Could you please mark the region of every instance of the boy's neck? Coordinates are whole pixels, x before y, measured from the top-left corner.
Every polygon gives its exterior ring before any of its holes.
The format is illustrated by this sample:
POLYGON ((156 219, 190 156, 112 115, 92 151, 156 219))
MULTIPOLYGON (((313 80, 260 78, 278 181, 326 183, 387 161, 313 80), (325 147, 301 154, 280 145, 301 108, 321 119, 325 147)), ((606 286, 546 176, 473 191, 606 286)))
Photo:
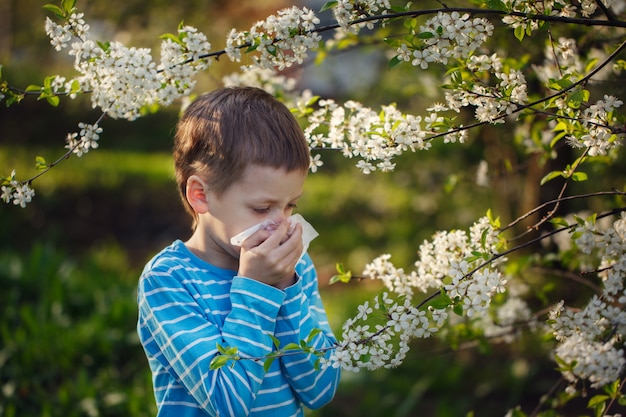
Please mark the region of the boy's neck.
POLYGON ((186 247, 199 258, 212 265, 219 268, 233 270, 238 270, 238 259, 234 257, 221 248, 219 246, 210 236, 204 236, 200 230, 199 227, 185 243, 186 247))

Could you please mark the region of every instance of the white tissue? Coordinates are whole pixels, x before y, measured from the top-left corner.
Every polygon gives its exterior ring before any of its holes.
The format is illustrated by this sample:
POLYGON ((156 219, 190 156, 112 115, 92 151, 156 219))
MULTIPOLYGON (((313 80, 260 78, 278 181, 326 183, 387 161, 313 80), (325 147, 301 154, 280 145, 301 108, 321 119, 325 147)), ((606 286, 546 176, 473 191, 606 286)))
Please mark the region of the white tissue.
MULTIPOLYGON (((317 231, 299 214, 294 214, 289 217, 293 228, 297 222, 302 225, 302 236, 303 250, 301 257, 306 252, 311 241, 319 235, 317 231)), ((231 238, 230 243, 233 245, 240 246, 246 239, 259 230, 263 228, 268 228, 275 229, 276 225, 272 220, 266 220, 258 224, 254 225, 231 238)))
POLYGON ((250 227, 242 232, 231 238, 230 243, 233 245, 240 246, 246 239, 259 230, 266 227, 270 226, 274 226, 275 223, 269 219, 250 227))

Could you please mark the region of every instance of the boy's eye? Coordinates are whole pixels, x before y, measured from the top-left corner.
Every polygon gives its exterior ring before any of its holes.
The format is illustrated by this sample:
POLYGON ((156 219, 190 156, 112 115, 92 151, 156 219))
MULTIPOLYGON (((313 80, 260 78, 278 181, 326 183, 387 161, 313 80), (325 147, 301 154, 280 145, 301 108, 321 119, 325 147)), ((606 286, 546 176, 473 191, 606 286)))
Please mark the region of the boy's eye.
POLYGON ((253 208, 253 211, 260 214, 264 214, 268 212, 269 212, 269 208, 265 207, 261 208, 253 208))

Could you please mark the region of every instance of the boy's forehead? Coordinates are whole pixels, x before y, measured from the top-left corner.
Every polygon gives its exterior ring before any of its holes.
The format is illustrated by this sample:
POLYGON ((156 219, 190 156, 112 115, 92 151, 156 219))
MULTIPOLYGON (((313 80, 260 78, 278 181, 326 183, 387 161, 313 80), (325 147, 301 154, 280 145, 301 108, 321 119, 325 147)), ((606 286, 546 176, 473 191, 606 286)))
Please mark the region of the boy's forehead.
POLYGON ((234 186, 239 186, 247 192, 258 195, 268 191, 275 192, 277 188, 292 192, 301 193, 302 187, 308 171, 296 170, 289 171, 284 168, 275 168, 270 166, 258 165, 255 164, 247 166, 240 178, 231 185, 234 186))
POLYGON ((255 180, 261 177, 276 177, 277 179, 281 177, 288 176, 298 177, 299 176, 306 177, 308 173, 308 170, 303 170, 299 169, 289 170, 285 167, 274 167, 269 165, 255 164, 250 164, 245 167, 239 180, 255 180))

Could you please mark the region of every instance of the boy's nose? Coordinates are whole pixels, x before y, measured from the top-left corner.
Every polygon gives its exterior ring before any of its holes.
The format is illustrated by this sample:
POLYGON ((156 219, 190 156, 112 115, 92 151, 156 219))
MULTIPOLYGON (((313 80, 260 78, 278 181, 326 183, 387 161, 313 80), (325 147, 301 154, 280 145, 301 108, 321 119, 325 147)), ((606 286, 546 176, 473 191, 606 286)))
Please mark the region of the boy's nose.
POLYGON ((272 216, 271 219, 276 225, 278 225, 285 221, 287 217, 283 214, 279 213, 277 214, 272 216))
POLYGON ((289 213, 285 212, 281 210, 275 210, 271 215, 271 220, 277 224, 281 224, 283 222, 289 217, 289 213))

